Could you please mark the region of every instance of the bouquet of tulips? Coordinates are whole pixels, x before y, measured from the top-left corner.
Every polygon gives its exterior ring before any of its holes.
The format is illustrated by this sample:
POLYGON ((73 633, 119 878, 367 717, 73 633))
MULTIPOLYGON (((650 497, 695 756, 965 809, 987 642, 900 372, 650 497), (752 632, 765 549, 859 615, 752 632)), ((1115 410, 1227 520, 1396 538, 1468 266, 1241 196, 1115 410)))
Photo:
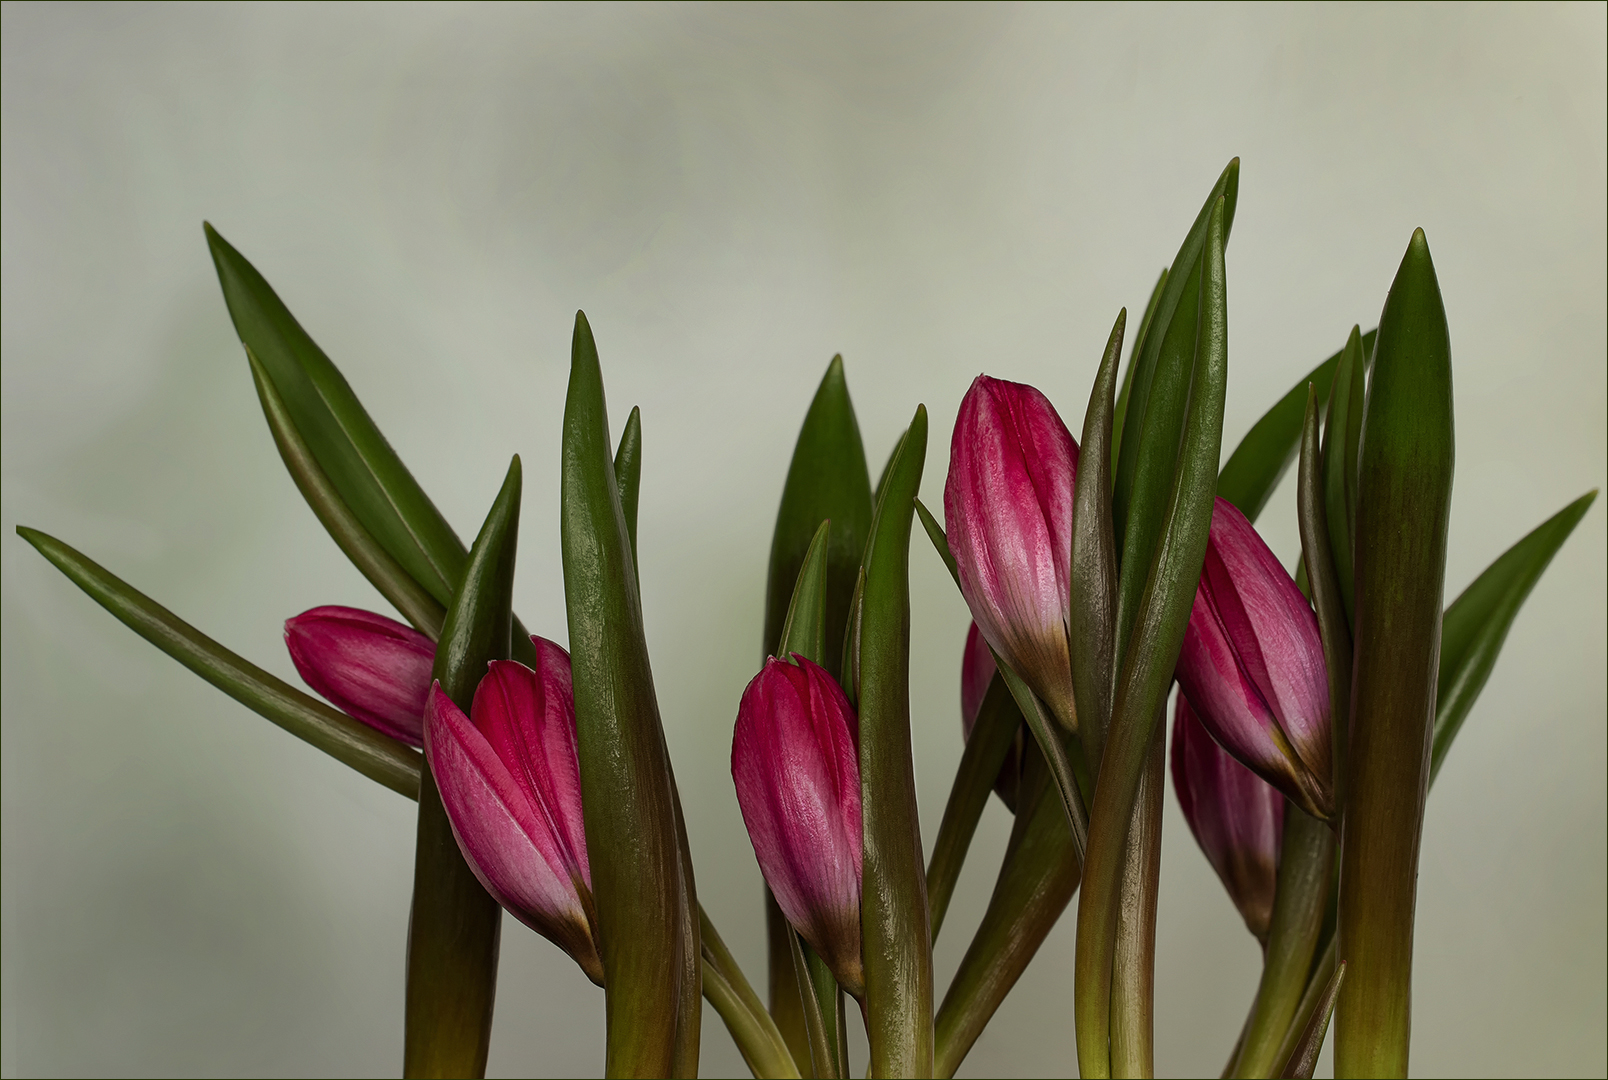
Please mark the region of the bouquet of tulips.
POLYGON ((1167 771, 1193 834, 1264 952, 1264 971, 1241 1032, 1224 1032, 1228 1076, 1310 1076, 1333 1017, 1338 1076, 1405 1076, 1408 1062, 1415 885, 1425 798, 1528 593, 1596 496, 1589 492, 1523 537, 1449 606, 1442 595, 1454 453, 1449 331, 1425 235, 1413 233, 1377 323, 1299 379, 1219 465, 1229 355, 1225 258, 1238 192, 1238 160, 1220 175, 1132 330, 1121 312, 1101 353, 1076 440, 1054 405, 1034 387, 979 374, 959 406, 940 520, 917 498, 929 437, 921 406, 873 485, 840 357, 833 360, 806 410, 782 492, 770 557, 761 667, 733 707, 731 779, 766 887, 769 965, 762 998, 698 903, 689 838, 656 703, 639 593, 635 532, 643 450, 637 409, 612 438, 598 351, 585 315, 577 315, 561 438, 559 515, 568 649, 527 629, 510 606, 522 493, 519 458, 468 547, 432 504, 338 371, 255 268, 209 225, 206 239, 272 435, 294 482, 338 546, 405 621, 351 608, 317 607, 285 623, 288 651, 315 698, 254 667, 55 537, 18 529, 46 558, 130 628, 260 715, 418 804, 415 874, 407 947, 405 1076, 484 1075, 504 909, 564 950, 603 991, 609 1076, 696 1076, 703 998, 718 1012, 755 1077, 847 1077, 849 1015, 865 1025, 871 1076, 950 1077, 1076 895, 1073 1021, 1081 1076, 1149 1076, 1162 802, 1167 771), (972 611, 960 677, 964 749, 931 851, 919 833, 911 744, 908 565, 917 521, 972 611), (977 824, 992 792, 1015 817, 991 900, 949 988, 938 997, 931 956, 977 824), (1301 558, 1292 576, 1253 525, 1290 465, 1297 466, 1301 558))

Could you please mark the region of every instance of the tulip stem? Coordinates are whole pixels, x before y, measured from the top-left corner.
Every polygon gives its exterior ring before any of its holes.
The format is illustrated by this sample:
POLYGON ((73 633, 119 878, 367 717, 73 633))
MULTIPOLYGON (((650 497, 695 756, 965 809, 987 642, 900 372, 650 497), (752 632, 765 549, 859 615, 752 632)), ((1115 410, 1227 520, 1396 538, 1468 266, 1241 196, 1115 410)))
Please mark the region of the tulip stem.
POLYGON ((778 1028, 705 912, 699 904, 703 995, 721 1017, 754 1077, 800 1077, 800 1071, 778 1028))
POLYGON ((1164 725, 1158 723, 1135 803, 1126 849, 1113 970, 1111 1013, 1111 1075, 1121 1077, 1153 1076, 1154 971, 1157 905, 1159 886, 1165 750, 1164 725))
POLYGON ((1263 971, 1255 1004, 1233 1075, 1237 1077, 1267 1077, 1283 1065, 1278 1053, 1297 1013, 1322 930, 1325 906, 1329 897, 1335 845, 1332 829, 1287 801, 1277 887, 1263 971))

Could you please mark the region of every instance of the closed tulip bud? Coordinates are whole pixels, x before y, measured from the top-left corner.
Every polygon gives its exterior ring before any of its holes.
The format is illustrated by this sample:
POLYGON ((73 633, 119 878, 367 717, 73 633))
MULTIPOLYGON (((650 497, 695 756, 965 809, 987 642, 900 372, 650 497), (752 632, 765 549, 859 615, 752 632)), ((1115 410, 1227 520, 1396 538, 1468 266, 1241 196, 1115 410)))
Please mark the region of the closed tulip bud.
POLYGON ((533 636, 539 662, 536 671, 514 661, 493 661, 475 693, 468 718, 436 684, 431 688, 424 714, 425 752, 451 826, 464 857, 484 887, 509 912, 568 952, 593 982, 603 986, 604 974, 595 936, 596 925, 584 829, 570 657, 559 645, 533 636))
POLYGON ((293 662, 306 684, 342 711, 385 734, 418 748, 422 743, 422 717, 436 648, 429 638, 402 623, 368 611, 338 606, 317 607, 286 621, 284 635, 293 662))
POLYGON ((1290 577, 1241 512, 1225 499, 1217 498, 1203 571, 1176 671, 1177 678, 1209 733, 1232 755, 1315 817, 1328 821, 1333 812, 1330 711, 1325 661, 1316 616, 1290 577))
POLYGON ((1072 506, 1078 446, 1048 400, 1031 386, 978 376, 962 401, 952 437, 951 462, 943 499, 949 543, 956 564, 961 590, 984 639, 1071 730, 1076 728, 1068 636, 1072 506))
POLYGON ((1181 689, 1176 698, 1171 757, 1175 791, 1187 824, 1254 936, 1265 943, 1272 917, 1286 802, 1283 795, 1224 751, 1202 725, 1186 694, 1181 689))
POLYGON ((789 922, 829 965, 840 985, 858 997, 864 992, 860 926, 862 855, 862 821, 857 718, 841 688, 824 668, 794 653, 793 662, 771 657, 743 693, 736 722, 732 753, 732 772, 739 804, 763 876, 789 922))

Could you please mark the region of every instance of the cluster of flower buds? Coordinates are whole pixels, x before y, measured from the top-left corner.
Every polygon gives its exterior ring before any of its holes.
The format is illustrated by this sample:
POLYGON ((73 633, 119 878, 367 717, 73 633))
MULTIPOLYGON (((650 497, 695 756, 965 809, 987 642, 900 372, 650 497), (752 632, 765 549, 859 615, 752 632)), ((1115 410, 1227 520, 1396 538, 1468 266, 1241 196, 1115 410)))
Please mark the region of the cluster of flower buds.
POLYGON ((505 909, 564 949, 596 984, 604 981, 597 944, 583 819, 569 655, 555 643, 532 636, 538 661, 536 671, 514 661, 494 661, 477 688, 467 717, 430 678, 435 646, 421 634, 384 616, 349 608, 323 606, 286 621, 286 642, 303 680, 344 711, 380 731, 423 747, 458 844, 474 874, 505 909))

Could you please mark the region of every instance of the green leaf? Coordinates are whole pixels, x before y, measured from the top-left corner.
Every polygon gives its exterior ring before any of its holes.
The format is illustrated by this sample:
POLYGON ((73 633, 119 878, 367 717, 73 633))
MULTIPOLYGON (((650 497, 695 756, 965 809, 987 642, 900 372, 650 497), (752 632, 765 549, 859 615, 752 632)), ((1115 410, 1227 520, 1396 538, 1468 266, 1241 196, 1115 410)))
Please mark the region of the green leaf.
POLYGON ((1355 514, 1357 457, 1359 449, 1366 381, 1367 358, 1372 352, 1376 331, 1363 336, 1354 325, 1337 369, 1334 392, 1330 394, 1322 448, 1323 496, 1336 578, 1348 626, 1354 614, 1354 568, 1352 530, 1355 514))
MULTIPOLYGON (((1231 502, 1251 521, 1255 521, 1294 460, 1298 449, 1308 384, 1315 386, 1319 403, 1328 401, 1338 365, 1344 354, 1343 350, 1331 356, 1305 375, 1257 421, 1241 440, 1220 473, 1217 494, 1231 502)), ((1362 340, 1371 348, 1376 331, 1370 331, 1362 340)))
POLYGON ((1295 1080, 1311 1080, 1346 974, 1346 964, 1342 961, 1327 982, 1323 993, 1305 1026, 1300 1029, 1291 1051, 1278 1075, 1295 1080))
POLYGON ((1074 493, 1071 554, 1071 605, 1068 635, 1079 728, 1088 760, 1100 761, 1109 724, 1114 671, 1117 572, 1111 501, 1112 390, 1125 327, 1126 312, 1124 308, 1117 318, 1091 392, 1083 426, 1080 462, 1084 469, 1074 493))
POLYGON ((463 545, 379 431, 339 371, 296 320, 258 271, 208 224, 205 231, 228 308, 240 338, 271 379, 290 418, 331 483, 365 529, 439 604, 448 605, 467 556, 463 545))
POLYGON ((433 640, 439 637, 446 609, 413 580, 412 576, 384 550, 351 512, 299 434, 270 378, 248 348, 247 355, 266 420, 285 466, 307 503, 343 552, 385 598, 420 631, 433 640))
POLYGON ((1163 268, 1146 306, 1138 331, 1131 344, 1129 359, 1114 406, 1109 468, 1113 477, 1117 467, 1135 367, 1142 352, 1168 276, 1168 268, 1163 268))
POLYGON ((564 417, 561 482, 561 541, 582 787, 588 793, 583 809, 605 979, 608 1042, 605 1069, 609 1076, 670 1076, 679 1064, 677 1034, 683 1011, 696 1010, 698 987, 682 986, 687 917, 696 901, 689 875, 683 873, 677 822, 678 806, 651 675, 627 527, 614 477, 603 384, 595 343, 584 314, 577 314, 564 417))
POLYGON ((831 522, 823 519, 814 535, 800 568, 777 646, 776 655, 783 658, 798 654, 820 665, 826 655, 825 635, 831 522))
POLYGON ((615 478, 628 537, 633 566, 637 565, 637 522, 640 491, 641 445, 640 409, 633 406, 622 433, 613 462, 615 478))
POLYGON ((873 506, 866 457, 846 381, 841 356, 837 356, 828 367, 807 412, 796 443, 783 492, 772 543, 767 584, 764 656, 775 655, 783 624, 805 554, 823 519, 833 522, 826 568, 825 651, 818 661, 845 684, 840 661, 851 596, 871 522, 873 506))
POLYGON ((788 938, 805 1019, 813 1076, 819 1078, 845 1078, 849 1077, 843 995, 828 965, 796 931, 788 927, 788 938))
POLYGON ((417 799, 421 754, 324 704, 238 656, 60 540, 22 525, 16 532, 89 596, 136 633, 235 700, 294 735, 390 789, 417 799))
POLYGON ((863 560, 864 579, 858 650, 860 750, 863 822, 862 947, 866 979, 865 1008, 873 1076, 930 1076, 933 1065, 933 989, 928 910, 912 758, 908 691, 910 618, 908 568, 910 534, 927 444, 927 411, 919 405, 889 469, 873 520, 863 560))
POLYGON ((1434 712, 1454 450, 1451 353, 1445 311, 1425 235, 1416 230, 1381 313, 1361 435, 1354 534, 1355 619, 1351 717, 1347 755, 1339 917, 1340 958, 1349 971, 1338 1004, 1336 1067, 1340 1075, 1397 1076, 1407 1073, 1415 886, 1434 712))
MULTIPOLYGON (((1320 474, 1320 453, 1318 447, 1317 398, 1315 388, 1309 388, 1301 445, 1297 500, 1299 530, 1302 542, 1302 565, 1316 612, 1324 651, 1332 735, 1327 775, 1331 796, 1330 816, 1338 822, 1349 724, 1353 650, 1348 617, 1341 594, 1338 568, 1329 543, 1334 532, 1328 519, 1325 486, 1320 474)), ((1308 763, 1322 773, 1322 763, 1308 763)))
MULTIPOLYGON (((1092 1077, 1109 1075, 1111 980, 1128 828, 1155 729, 1161 717, 1203 565, 1215 493, 1227 372, 1227 303, 1224 252, 1227 200, 1220 198, 1211 210, 1199 279, 1199 323, 1183 427, 1160 529, 1136 609, 1132 637, 1118 659, 1119 676, 1112 721, 1095 788, 1078 921, 1075 1010, 1081 1076, 1092 1077)), ((1130 543, 1123 551, 1122 586, 1125 594, 1130 582, 1130 561, 1140 558, 1150 545, 1130 543)), ((1164 429, 1151 429, 1149 415, 1140 441, 1162 440, 1164 429)), ((1148 503, 1135 497, 1134 523, 1149 515, 1148 503)), ((1125 636, 1119 620, 1118 646, 1125 636)))
POLYGON ((1170 399, 1187 388, 1188 370, 1193 359, 1200 285, 1199 261, 1206 242, 1208 219, 1219 197, 1224 199, 1224 242, 1231 230, 1238 193, 1239 159, 1235 158, 1225 168, 1195 219, 1166 276, 1137 361, 1129 361, 1135 372, 1121 430, 1113 497, 1113 519, 1119 549, 1124 550, 1137 538, 1143 551, 1152 545, 1142 541, 1155 533, 1155 523, 1141 522, 1139 530, 1130 537, 1130 507, 1155 497, 1165 501, 1165 484, 1159 497, 1148 495, 1142 474, 1164 474, 1162 481, 1170 480, 1171 471, 1161 469, 1156 446, 1143 454, 1151 460, 1141 469, 1141 449, 1157 439, 1144 437, 1145 430, 1163 428, 1170 432, 1171 446, 1160 458, 1176 457, 1181 406, 1170 399), (1160 388, 1154 385, 1158 372, 1163 380, 1160 388), (1181 388, 1177 371, 1184 368, 1181 388), (1127 438, 1130 432, 1138 433, 1141 438, 1127 438))
MULTIPOLYGON (((460 850, 427 761, 421 773, 414 884, 408 934, 404 1075, 410 1077, 484 1077, 490 1038, 500 940, 501 908, 482 886, 460 850)), ((522 473, 517 455, 471 550, 462 583, 446 613, 431 676, 466 715, 489 662, 510 657, 512 640, 512 597, 522 473)))
POLYGON ((1512 546, 1469 585, 1444 614, 1438 675, 1430 780, 1434 780, 1455 737, 1490 676, 1515 617, 1547 566, 1597 497, 1595 489, 1578 498, 1512 546))
POLYGON ((936 941, 970 844, 993 787, 1015 744, 1024 719, 1003 679, 996 673, 986 692, 970 736, 965 745, 952 785, 926 874, 932 938, 936 941))
POLYGON ((935 1076, 947 1078, 953 1075, 1069 903, 1079 884, 1080 864, 1061 800, 1053 793, 1041 755, 1029 743, 1024 762, 1016 816, 1007 853, 984 916, 944 998, 936 1018, 935 1076))

